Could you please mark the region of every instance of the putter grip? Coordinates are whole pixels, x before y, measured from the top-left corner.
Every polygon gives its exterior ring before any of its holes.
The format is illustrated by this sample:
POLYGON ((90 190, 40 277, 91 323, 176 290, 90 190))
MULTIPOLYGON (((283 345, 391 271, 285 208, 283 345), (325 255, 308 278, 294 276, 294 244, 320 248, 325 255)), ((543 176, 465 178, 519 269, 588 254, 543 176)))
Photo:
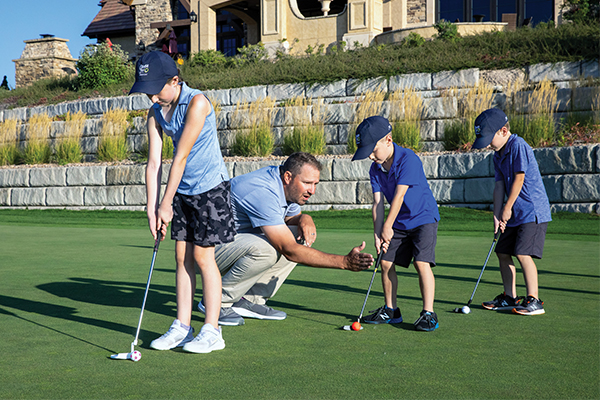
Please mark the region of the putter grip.
POLYGON ((162 233, 160 229, 157 232, 157 237, 155 241, 154 248, 154 252, 157 252, 158 250, 159 245, 162 238, 162 233))

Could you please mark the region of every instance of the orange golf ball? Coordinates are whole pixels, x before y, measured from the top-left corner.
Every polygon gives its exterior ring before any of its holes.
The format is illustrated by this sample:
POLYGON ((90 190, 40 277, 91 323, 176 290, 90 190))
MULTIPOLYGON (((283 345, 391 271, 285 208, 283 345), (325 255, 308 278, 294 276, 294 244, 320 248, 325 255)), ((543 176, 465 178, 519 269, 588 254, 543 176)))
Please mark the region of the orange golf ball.
POLYGON ((354 322, 353 324, 352 322, 351 329, 355 331, 359 331, 361 328, 361 324, 358 322, 354 322))

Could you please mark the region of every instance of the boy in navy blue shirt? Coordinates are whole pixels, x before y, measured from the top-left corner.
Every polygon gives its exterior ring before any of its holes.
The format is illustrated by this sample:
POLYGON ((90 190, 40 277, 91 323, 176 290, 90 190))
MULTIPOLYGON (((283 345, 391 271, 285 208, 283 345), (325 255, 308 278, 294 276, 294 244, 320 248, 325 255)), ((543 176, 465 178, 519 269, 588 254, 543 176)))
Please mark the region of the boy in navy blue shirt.
POLYGON ((421 161, 413 151, 402 147, 393 142, 390 123, 387 119, 379 116, 373 116, 364 120, 358 127, 356 133, 357 150, 352 160, 370 158, 373 162, 369 172, 373 194, 374 241, 377 252, 384 251, 381 262, 383 291, 386 304, 364 318, 364 323, 402 323, 401 311, 397 306, 397 291, 398 283, 395 265, 408 268, 412 259, 418 274, 423 306, 420 316, 414 324, 417 330, 432 331, 438 328, 438 318, 433 309, 435 289, 435 281, 432 269, 435 264, 435 251, 438 223, 440 218, 437 204, 426 179, 421 161), (382 193, 391 205, 386 219, 382 193))
POLYGON ((476 139, 472 148, 490 148, 494 150, 495 186, 493 195, 494 209, 494 234, 500 229, 501 234, 495 249, 499 260, 504 292, 491 301, 481 304, 488 310, 509 310, 522 315, 537 315, 544 314, 543 302, 539 299, 537 269, 533 258, 542 259, 547 224, 551 219, 550 206, 538 165, 531 148, 524 140, 515 134, 511 134, 508 119, 503 110, 492 108, 481 113, 475 121, 476 139), (516 296, 516 270, 512 256, 516 257, 521 265, 528 294, 523 301, 516 296))

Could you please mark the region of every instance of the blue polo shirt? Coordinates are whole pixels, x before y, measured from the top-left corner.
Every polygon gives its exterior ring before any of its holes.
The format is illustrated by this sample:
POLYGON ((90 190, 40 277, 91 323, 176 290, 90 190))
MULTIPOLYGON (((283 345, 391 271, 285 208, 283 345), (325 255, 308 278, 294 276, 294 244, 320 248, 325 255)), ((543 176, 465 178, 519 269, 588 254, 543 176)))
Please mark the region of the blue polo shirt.
POLYGON ((262 233, 260 227, 285 224, 285 218, 294 216, 301 213, 300 205, 296 203, 287 203, 278 166, 269 166, 231 179, 231 189, 232 209, 237 233, 262 233))
POLYGON ((508 221, 507 226, 512 227, 531 222, 542 223, 552 221, 549 202, 541 176, 537 161, 530 146, 522 138, 515 134, 511 134, 504 148, 504 154, 499 151, 495 152, 493 159, 495 170, 495 181, 504 181, 506 197, 509 194, 516 174, 521 172, 525 173, 524 184, 513 207, 512 218, 508 221))
MULTIPOLYGON (((187 158, 186 165, 177 192, 186 195, 195 195, 207 192, 223 182, 230 179, 222 156, 217 134, 215 113, 211 104, 210 112, 206 118, 204 124, 187 158)), ((181 91, 177 105, 169 122, 164 119, 161 106, 156 102, 153 106, 156 118, 165 134, 171 137, 176 151, 179 140, 184 130, 188 106, 193 97, 203 93, 199 90, 189 88, 185 83, 181 83, 181 91)))
POLYGON ((397 185, 405 185, 409 187, 404 197, 404 201, 392 227, 401 230, 409 230, 425 224, 434 223, 440 220, 440 217, 437 204, 426 179, 420 158, 411 150, 400 146, 394 143, 394 159, 389 171, 385 172, 380 164, 373 163, 369 172, 373 193, 382 192, 389 204, 393 200, 397 185))

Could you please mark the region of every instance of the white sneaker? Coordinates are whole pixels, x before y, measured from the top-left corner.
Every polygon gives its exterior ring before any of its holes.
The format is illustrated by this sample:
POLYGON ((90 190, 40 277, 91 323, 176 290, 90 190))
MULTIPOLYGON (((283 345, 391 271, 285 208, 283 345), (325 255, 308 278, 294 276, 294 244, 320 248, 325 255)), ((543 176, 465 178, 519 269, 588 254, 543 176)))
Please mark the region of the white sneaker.
POLYGON ((221 328, 215 329, 210 323, 205 323, 200 332, 194 339, 183 346, 184 351, 195 353, 208 353, 214 350, 220 350, 225 348, 225 343, 222 337, 222 333, 221 328))
POLYGON ((194 331, 191 327, 187 330, 181 326, 181 323, 177 318, 166 333, 160 337, 156 339, 151 342, 150 347, 157 350, 169 350, 174 348, 183 346, 187 343, 193 340, 194 336, 193 335, 194 331))

